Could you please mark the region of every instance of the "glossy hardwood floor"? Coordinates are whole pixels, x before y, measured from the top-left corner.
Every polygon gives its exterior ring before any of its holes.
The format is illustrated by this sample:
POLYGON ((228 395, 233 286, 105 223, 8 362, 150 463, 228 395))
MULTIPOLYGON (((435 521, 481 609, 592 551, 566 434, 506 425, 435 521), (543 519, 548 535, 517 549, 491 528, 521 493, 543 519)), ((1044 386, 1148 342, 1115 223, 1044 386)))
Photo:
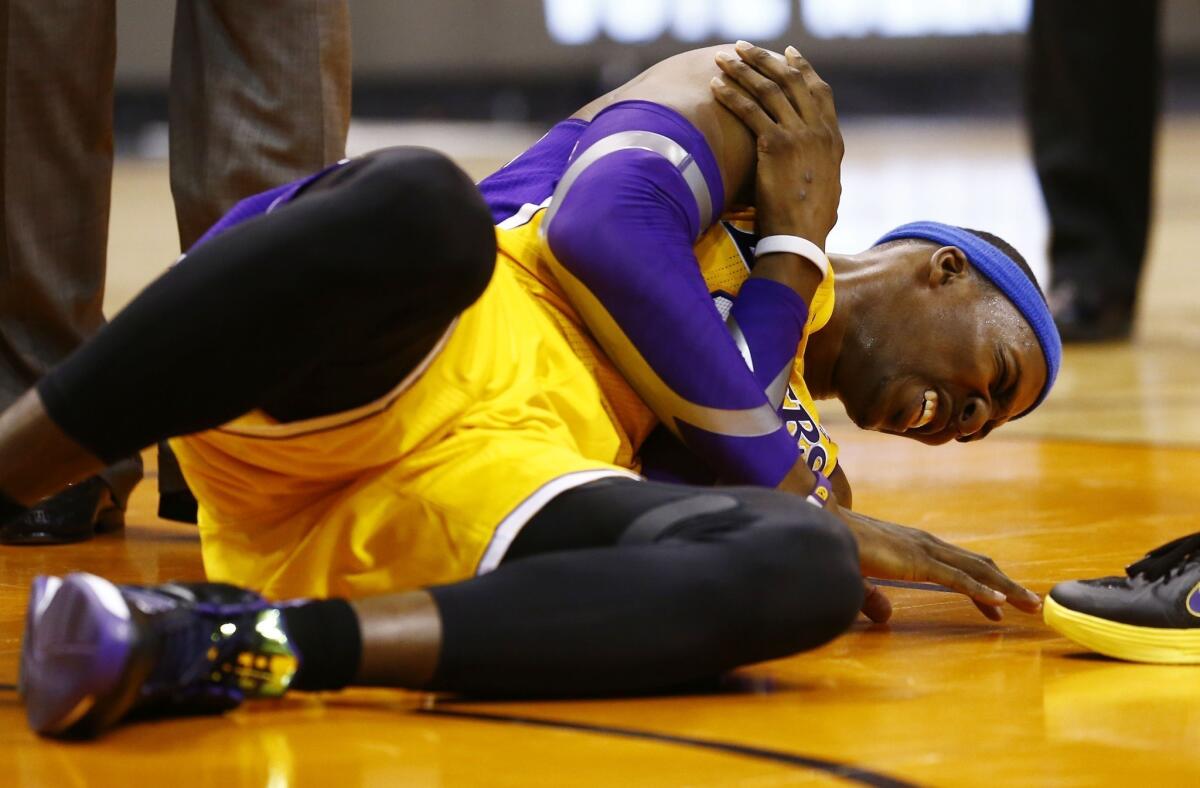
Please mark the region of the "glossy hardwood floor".
MULTIPOLYGON (((837 782, 991 785, 1200 784, 1200 669, 1122 664, 1084 654, 1033 617, 1014 612, 996 625, 952 594, 898 589, 891 592, 897 611, 890 626, 859 624, 847 635, 819 651, 741 671, 719 687, 682 696, 595 701, 478 703, 389 691, 362 691, 249 705, 224 717, 134 724, 88 745, 40 741, 27 731, 14 691, 0 689, 0 786, 344 786, 785 785, 837 782)), ((1165 133, 1159 218, 1137 340, 1128 344, 1069 350, 1059 388, 1043 409, 977 444, 934 448, 855 430, 843 417, 830 417, 862 511, 919 526, 992 556, 1013 576, 1042 592, 1061 579, 1115 572, 1153 545, 1200 528, 1200 279, 1193 262, 1200 237, 1200 124, 1176 120, 1165 133)), ((41 549, 0 548, 0 682, 13 682, 27 583, 37 573, 88 570, 131 583, 200 576, 195 530, 155 520, 150 482, 135 495, 126 532, 81 545, 41 549)), ((957 163, 964 179, 999 166, 1019 173, 1024 167, 1018 127, 943 125, 932 128, 848 127, 848 149, 880 167, 916 167, 928 156, 930 134, 944 140, 937 155, 957 163)), ((118 169, 113 268, 115 306, 174 254, 162 165, 126 164, 118 169)), ((1037 225, 1039 207, 1015 199, 1004 222, 1037 225)), ((1017 197, 1029 183, 1010 178, 1017 197)))

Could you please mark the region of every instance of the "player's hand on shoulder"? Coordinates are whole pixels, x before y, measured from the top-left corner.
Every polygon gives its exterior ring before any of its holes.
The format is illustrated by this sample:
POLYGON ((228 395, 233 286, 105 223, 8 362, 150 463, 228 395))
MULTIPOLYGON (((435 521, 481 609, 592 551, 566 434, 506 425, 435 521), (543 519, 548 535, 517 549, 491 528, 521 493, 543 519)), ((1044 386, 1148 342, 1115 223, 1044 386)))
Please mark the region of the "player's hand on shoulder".
POLYGON ((756 221, 761 235, 789 234, 801 236, 823 248, 828 234, 836 222, 841 191, 840 166, 844 151, 831 89, 794 47, 787 47, 785 59, 765 49, 739 41, 736 58, 725 51, 717 54, 717 63, 726 76, 713 78, 712 90, 717 100, 751 129, 757 138, 756 221))
POLYGON ((839 512, 858 542, 860 562, 864 576, 915 582, 929 582, 946 586, 971 598, 983 614, 994 621, 1002 617, 1000 608, 1006 602, 1025 612, 1034 613, 1041 609, 1041 598, 1005 575, 991 558, 951 544, 921 530, 882 521, 843 509, 839 512))

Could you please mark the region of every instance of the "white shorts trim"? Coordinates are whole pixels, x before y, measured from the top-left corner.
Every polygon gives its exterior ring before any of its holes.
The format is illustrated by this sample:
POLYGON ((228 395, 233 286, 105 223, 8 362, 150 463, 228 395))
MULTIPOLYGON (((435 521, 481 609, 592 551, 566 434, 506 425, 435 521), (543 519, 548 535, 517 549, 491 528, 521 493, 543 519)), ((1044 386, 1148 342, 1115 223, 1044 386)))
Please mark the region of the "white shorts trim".
POLYGON ((545 506, 558 495, 568 490, 602 478, 621 477, 639 480, 643 478, 632 472, 613 469, 598 469, 573 472, 556 478, 536 490, 507 515, 498 525, 488 546, 477 567, 476 575, 482 575, 492 571, 499 565, 510 546, 525 525, 545 506))
POLYGON ((386 410, 405 392, 415 384, 417 380, 430 366, 446 345, 458 323, 458 317, 455 317, 435 345, 409 374, 394 388, 382 397, 370 403, 348 410, 323 416, 291 422, 271 424, 241 425, 234 424, 218 427, 216 431, 250 437, 277 439, 287 438, 324 431, 343 426, 373 416, 386 410))

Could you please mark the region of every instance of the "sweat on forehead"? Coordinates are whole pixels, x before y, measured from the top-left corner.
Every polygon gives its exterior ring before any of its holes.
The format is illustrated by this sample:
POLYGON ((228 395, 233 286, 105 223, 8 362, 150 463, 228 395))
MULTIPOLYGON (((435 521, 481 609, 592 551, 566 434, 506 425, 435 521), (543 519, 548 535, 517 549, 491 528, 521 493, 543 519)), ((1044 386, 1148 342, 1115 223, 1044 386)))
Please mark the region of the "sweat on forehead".
POLYGON ((987 280, 980 296, 983 317, 982 322, 1002 333, 1005 341, 1011 344, 1014 349, 1022 349, 1029 347, 1040 349, 1037 339, 1023 316, 1006 296, 987 280))
POLYGON ((1028 269, 1006 243, 997 238, 951 225, 929 221, 920 221, 903 225, 887 233, 877 241, 875 245, 900 240, 924 240, 961 249, 975 270, 992 284, 1017 310, 1032 330, 1037 340, 1046 364, 1047 372, 1045 383, 1033 407, 1039 406, 1051 390, 1061 364, 1062 352, 1061 341, 1044 296, 1028 269))

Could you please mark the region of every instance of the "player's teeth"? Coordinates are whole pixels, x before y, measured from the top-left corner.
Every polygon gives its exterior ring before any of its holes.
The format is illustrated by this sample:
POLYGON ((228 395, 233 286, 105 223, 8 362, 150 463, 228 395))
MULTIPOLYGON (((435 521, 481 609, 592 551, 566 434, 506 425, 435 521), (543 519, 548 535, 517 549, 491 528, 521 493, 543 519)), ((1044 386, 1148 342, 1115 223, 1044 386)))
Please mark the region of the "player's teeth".
POLYGON ((924 401, 923 408, 920 415, 911 428, 920 428, 925 426, 931 422, 937 411, 938 397, 937 392, 932 390, 926 390, 924 393, 924 401))

